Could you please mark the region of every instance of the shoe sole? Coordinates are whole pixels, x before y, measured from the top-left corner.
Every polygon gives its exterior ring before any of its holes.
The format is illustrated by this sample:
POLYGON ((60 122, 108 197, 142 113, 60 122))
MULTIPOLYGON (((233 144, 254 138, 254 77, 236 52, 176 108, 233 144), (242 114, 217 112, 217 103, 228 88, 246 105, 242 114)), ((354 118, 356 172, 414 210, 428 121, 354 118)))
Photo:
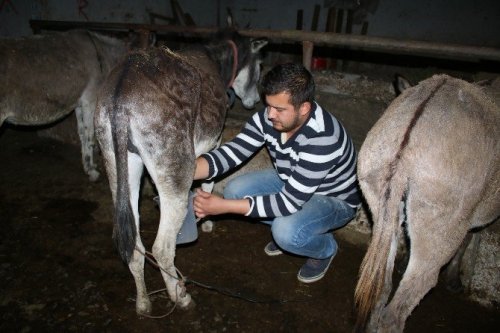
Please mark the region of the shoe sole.
POLYGON ((309 278, 302 277, 300 274, 300 270, 299 273, 297 274, 297 278, 300 282, 307 283, 312 283, 318 281, 324 277, 330 266, 333 260, 334 256, 333 255, 330 261, 327 266, 322 273, 316 276, 309 278))
POLYGON ((277 250, 271 251, 266 248, 265 247, 264 252, 269 256, 277 256, 282 254, 284 253, 280 250, 277 250))

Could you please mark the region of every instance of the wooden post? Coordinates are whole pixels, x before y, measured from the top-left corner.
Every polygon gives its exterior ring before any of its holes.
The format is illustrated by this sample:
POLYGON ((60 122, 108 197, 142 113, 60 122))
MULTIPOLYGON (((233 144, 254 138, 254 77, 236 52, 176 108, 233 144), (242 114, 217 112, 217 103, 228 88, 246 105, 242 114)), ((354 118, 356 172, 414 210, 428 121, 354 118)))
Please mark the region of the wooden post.
POLYGON ((351 34, 352 32, 353 21, 353 17, 354 13, 353 10, 347 10, 346 22, 345 31, 346 34, 351 34))
POLYGON ((362 28, 361 27, 361 32, 360 34, 364 36, 368 35, 367 34, 368 27, 368 23, 367 21, 363 21, 362 28))
MULTIPOLYGON (((349 10, 346 10, 345 34, 350 34, 352 33, 353 19, 353 10, 349 10)), ((349 65, 348 66, 350 60, 346 59, 342 61, 342 66, 339 70, 346 71, 349 65)))
POLYGON ((335 31, 336 33, 340 33, 342 32, 343 22, 343 17, 344 11, 343 9, 339 9, 337 12, 336 25, 335 31))
POLYGON ((302 30, 303 26, 303 10, 298 10, 297 13, 296 30, 302 30))
POLYGON ((311 31, 317 31, 319 18, 320 12, 320 5, 316 5, 314 6, 313 19, 312 17, 311 31))
POLYGON ((314 45, 312 42, 308 41, 304 41, 302 42, 303 48, 303 63, 304 67, 310 71, 311 69, 312 56, 313 52, 314 45))
POLYGON ((150 45, 150 43, 151 31, 144 29, 140 28, 142 29, 138 29, 136 32, 139 36, 139 44, 140 48, 145 49, 149 47, 150 45))
POLYGON ((325 32, 335 32, 336 18, 336 11, 335 7, 332 7, 328 9, 327 19, 325 32))

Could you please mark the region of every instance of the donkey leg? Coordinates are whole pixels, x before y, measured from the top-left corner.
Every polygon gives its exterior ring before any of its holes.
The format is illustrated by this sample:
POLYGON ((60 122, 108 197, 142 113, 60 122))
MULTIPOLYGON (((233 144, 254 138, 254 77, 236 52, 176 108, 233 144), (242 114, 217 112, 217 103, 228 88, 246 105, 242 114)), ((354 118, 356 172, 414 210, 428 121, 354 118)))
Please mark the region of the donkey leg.
POLYGON ((181 227, 187 211, 187 205, 188 193, 168 193, 162 189, 159 189, 160 199, 160 207, 161 213, 159 229, 153 247, 153 254, 155 258, 160 266, 161 273, 165 282, 170 299, 182 308, 187 308, 191 302, 191 296, 185 292, 184 284, 177 274, 174 264, 176 245, 176 241, 177 235, 181 227))
POLYGON ((147 290, 144 277, 145 249, 139 236, 138 236, 136 240, 136 249, 133 254, 129 263, 129 269, 133 275, 136 287, 136 312, 139 314, 150 314, 152 309, 151 302, 147 290))
POLYGON ((78 132, 81 144, 82 160, 84 171, 88 174, 90 181, 94 182, 98 179, 100 174, 97 170, 97 165, 94 160, 95 139, 94 128, 94 124, 95 98, 90 98, 89 93, 85 93, 75 110, 75 113, 77 121, 78 132))
POLYGON ((460 247, 452 259, 447 266, 445 270, 446 286, 449 291, 457 293, 463 291, 464 287, 460 278, 460 272, 462 260, 468 246, 471 240, 473 235, 469 232, 462 243, 460 247))
MULTIPOLYGON (((187 213, 189 191, 192 184, 195 171, 195 157, 192 142, 189 138, 192 136, 189 130, 179 127, 174 131, 170 131, 170 126, 164 126, 165 132, 159 132, 150 135, 151 128, 147 127, 143 130, 138 130, 134 132, 137 145, 144 163, 155 185, 159 195, 160 221, 156 237, 152 249, 152 253, 158 264, 170 298, 181 308, 186 308, 191 302, 191 296, 185 292, 183 283, 178 276, 174 264, 176 248, 176 240, 187 213)), ((144 127, 146 123, 144 120, 140 125, 144 127)))
POLYGON ((438 279, 439 269, 436 265, 431 266, 426 264, 425 260, 415 259, 415 255, 411 254, 407 269, 391 301, 383 310, 378 323, 378 332, 403 332, 404 326, 407 318, 420 301, 427 293, 430 289, 436 285, 438 279))
POLYGON ((450 211, 435 213, 436 207, 424 208, 420 202, 418 216, 408 216, 408 228, 410 240, 410 257, 407 268, 391 301, 384 310, 379 323, 381 332, 402 332, 407 318, 420 301, 437 283, 441 267, 447 263, 460 245, 466 233, 466 228, 461 227, 458 217, 450 211))
POLYGON ((130 201, 136 226, 137 233, 136 242, 136 249, 134 252, 128 265, 133 276, 136 286, 136 312, 139 314, 150 314, 152 308, 150 299, 148 295, 144 277, 145 249, 140 237, 140 224, 139 209, 138 205, 139 201, 140 186, 143 169, 143 163, 139 155, 128 153, 128 161, 130 201))

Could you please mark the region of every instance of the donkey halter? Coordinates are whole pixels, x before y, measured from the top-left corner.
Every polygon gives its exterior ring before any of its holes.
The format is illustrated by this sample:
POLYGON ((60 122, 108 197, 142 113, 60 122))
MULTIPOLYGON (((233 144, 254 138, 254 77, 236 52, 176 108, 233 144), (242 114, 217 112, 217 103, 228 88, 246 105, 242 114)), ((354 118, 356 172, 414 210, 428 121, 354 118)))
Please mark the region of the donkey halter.
POLYGON ((227 40, 233 51, 233 62, 231 79, 227 87, 229 89, 232 85, 233 84, 237 73, 238 61, 238 50, 236 44, 231 40, 227 40))

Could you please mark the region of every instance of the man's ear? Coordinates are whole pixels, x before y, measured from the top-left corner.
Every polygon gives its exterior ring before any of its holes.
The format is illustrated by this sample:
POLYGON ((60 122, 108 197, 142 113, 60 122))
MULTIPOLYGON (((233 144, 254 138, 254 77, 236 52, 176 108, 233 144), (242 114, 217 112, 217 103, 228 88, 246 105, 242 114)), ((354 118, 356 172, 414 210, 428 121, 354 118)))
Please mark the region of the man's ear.
POLYGON ((309 102, 305 102, 301 104, 299 108, 299 112, 301 116, 307 115, 310 112, 311 108, 311 103, 309 102))

